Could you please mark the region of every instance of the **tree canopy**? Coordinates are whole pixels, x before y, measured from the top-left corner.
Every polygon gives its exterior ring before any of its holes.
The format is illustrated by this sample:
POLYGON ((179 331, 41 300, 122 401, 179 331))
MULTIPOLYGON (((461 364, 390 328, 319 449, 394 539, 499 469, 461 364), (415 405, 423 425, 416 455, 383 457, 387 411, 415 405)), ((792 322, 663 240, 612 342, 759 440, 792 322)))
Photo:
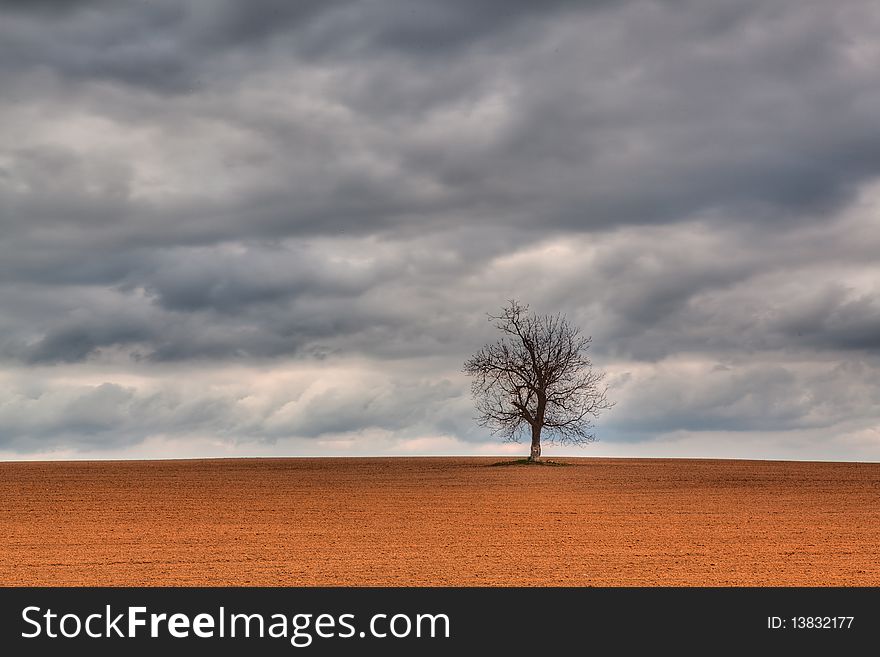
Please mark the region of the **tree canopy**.
POLYGON ((515 300, 510 300, 500 315, 488 315, 502 335, 500 339, 484 346, 464 363, 464 372, 472 377, 472 392, 478 413, 478 422, 506 440, 518 442, 527 434, 531 434, 532 444, 530 460, 539 460, 542 432, 546 431, 550 443, 585 445, 595 440, 594 420, 613 404, 608 398, 604 372, 594 369, 587 353, 592 340, 560 314, 537 315, 515 300))

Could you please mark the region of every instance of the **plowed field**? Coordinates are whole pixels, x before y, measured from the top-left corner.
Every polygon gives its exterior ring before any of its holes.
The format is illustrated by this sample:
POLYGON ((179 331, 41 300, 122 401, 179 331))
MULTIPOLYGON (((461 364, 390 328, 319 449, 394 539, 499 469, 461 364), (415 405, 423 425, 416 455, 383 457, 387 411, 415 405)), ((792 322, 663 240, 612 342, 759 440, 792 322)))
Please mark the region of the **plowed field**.
POLYGON ((347 459, 250 459, 185 461, 0 463, 0 585, 723 585, 880 585, 880 464, 686 460, 563 459, 569 467, 485 467, 499 458, 355 458, 347 459))

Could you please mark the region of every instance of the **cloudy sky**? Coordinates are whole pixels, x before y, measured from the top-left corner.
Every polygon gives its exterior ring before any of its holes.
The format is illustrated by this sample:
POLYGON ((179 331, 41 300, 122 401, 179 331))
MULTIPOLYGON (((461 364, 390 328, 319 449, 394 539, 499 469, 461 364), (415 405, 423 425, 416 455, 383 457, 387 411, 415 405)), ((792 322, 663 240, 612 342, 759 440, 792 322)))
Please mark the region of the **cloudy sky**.
POLYGON ((562 311, 594 337, 593 361, 607 372, 617 406, 598 421, 599 442, 585 449, 547 450, 552 454, 880 460, 880 6, 873 0, 690 0, 595 2, 485 0, 5 1, 0 16, 0 459, 268 455, 499 454, 526 448, 501 444, 475 425, 463 360, 494 334, 485 317, 513 296, 540 311, 562 311))

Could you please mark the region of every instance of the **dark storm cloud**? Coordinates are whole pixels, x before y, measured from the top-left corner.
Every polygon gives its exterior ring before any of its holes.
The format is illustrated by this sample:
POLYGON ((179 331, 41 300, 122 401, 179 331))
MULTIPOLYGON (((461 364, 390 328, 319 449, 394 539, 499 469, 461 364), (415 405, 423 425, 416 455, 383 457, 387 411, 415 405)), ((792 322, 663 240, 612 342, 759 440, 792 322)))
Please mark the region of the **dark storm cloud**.
MULTIPOLYGON (((269 371, 285 362, 312 363, 357 358, 378 369, 427 357, 444 381, 468 352, 492 334, 483 314, 515 296, 545 311, 567 311, 594 335, 596 359, 617 369, 626 415, 608 425, 623 437, 659 432, 814 429, 844 421, 832 407, 807 403, 798 391, 819 389, 811 364, 860 364, 860 387, 873 380, 880 329, 875 191, 880 169, 880 57, 875 44, 880 15, 872 2, 474 2, 464 0, 289 2, 6 2, 0 6, 0 357, 12 368, 31 368, 35 380, 110 366, 133 372, 222 363, 269 371), (704 389, 675 397, 671 374, 682 361, 702 362, 704 389)), ((327 382, 283 427, 253 429, 254 435, 324 436, 362 425, 393 433, 414 425, 471 441, 467 423, 443 416, 461 400, 447 388, 428 385, 429 372, 406 372, 365 400, 352 390, 327 382)), ((135 412, 146 392, 122 384, 75 403, 135 412)), ((187 428, 230 436, 251 426, 244 417, 211 424, 194 421, 187 428)), ((871 401, 852 387, 848 415, 872 422, 871 401)), ((102 383, 91 378, 84 388, 57 394, 64 403, 102 383)), ((65 441, 99 424, 72 420, 65 441)), ((197 395, 211 409, 229 398, 204 390, 197 395)), ((154 433, 173 433, 183 426, 157 418, 154 433)), ((147 420, 128 431, 134 441, 151 434, 147 420)))
POLYGON ((65 14, 94 6, 98 6, 112 3, 112 0, 2 0, 0 3, 0 10, 7 11, 13 14, 17 12, 26 13, 34 12, 39 13, 51 13, 56 12, 61 14, 65 14))
MULTIPOLYGON (((675 4, 628 3, 612 8, 591 5, 576 12, 566 3, 537 11, 535 3, 406 3, 410 11, 384 2, 349 5, 295 3, 192 5, 120 6, 107 14, 77 13, 81 26, 35 22, 21 55, 2 58, 19 78, 40 69, 75 78, 79 88, 109 77, 136 90, 171 84, 183 95, 161 100, 155 118, 130 115, 153 100, 113 97, 104 108, 100 88, 78 94, 89 110, 162 131, 170 138, 179 122, 216 121, 226 130, 245 130, 251 137, 239 153, 224 151, 220 162, 264 174, 260 182, 229 196, 158 208, 128 200, 122 179, 106 209, 142 228, 116 231, 127 241, 153 239, 209 241, 341 231, 367 233, 474 220, 526 227, 579 231, 627 224, 665 223, 720 209, 736 212, 738 219, 776 224, 825 216, 880 169, 876 116, 880 102, 872 74, 859 65, 860 14, 815 5, 795 18, 759 6, 680 12, 675 4), (313 93, 347 118, 322 122, 320 112, 286 115, 249 100, 235 101, 262 69, 272 72, 279 88, 297 93, 283 73, 328 72, 332 79, 313 93), (328 21, 337 30, 320 62, 302 58, 296 46, 328 21), (433 57, 434 44, 457 39, 482 45, 474 50, 451 47, 433 57), (354 164, 365 154, 382 162, 386 169, 354 164), (267 43, 268 35, 290 36, 277 49, 267 43), (360 44, 356 58, 345 54, 351 43, 360 44), (406 33, 410 24, 413 37, 391 38, 387 33, 406 33)), ((48 212, 32 200, 17 216, 48 212)), ((13 45, 25 39, 11 27, 13 45)), ((43 198, 45 189, 35 185, 32 196, 43 198)))
POLYGON ((811 299, 807 305, 793 308, 777 320, 775 328, 792 344, 799 344, 825 350, 850 350, 880 353, 880 294, 875 293, 854 295, 839 284, 829 286, 811 299))
POLYGON ((7 68, 48 67, 72 80, 102 79, 164 93, 189 93, 203 85, 202 75, 211 75, 211 62, 242 51, 260 55, 264 48, 276 46, 304 58, 363 57, 386 51, 419 57, 443 56, 529 20, 543 20, 568 7, 602 6, 608 2, 578 3, 567 0, 557 0, 540 4, 491 0, 479 2, 428 0, 418 3, 396 0, 357 2, 350 0, 256 0, 245 4, 236 0, 198 0, 183 4, 175 2, 11 2, 0 6, 8 10, 9 25, 4 53, 7 68))
POLYGON ((89 358, 98 348, 119 345, 127 345, 155 337, 144 327, 140 325, 107 324, 107 322, 99 321, 70 326, 62 326, 54 328, 25 350, 25 360, 35 363, 77 362, 89 358))

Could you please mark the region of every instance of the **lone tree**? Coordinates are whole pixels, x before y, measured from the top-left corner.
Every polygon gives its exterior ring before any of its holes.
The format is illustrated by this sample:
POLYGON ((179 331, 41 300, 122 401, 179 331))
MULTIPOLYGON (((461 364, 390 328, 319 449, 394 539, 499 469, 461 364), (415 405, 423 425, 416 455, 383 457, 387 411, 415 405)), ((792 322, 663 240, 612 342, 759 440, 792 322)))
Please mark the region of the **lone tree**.
POLYGON ((540 461, 542 432, 545 428, 550 436, 549 443, 584 445, 595 441, 593 419, 614 404, 608 400, 604 373, 594 370, 586 353, 592 338, 585 336, 562 315, 539 315, 529 312, 528 306, 511 299, 500 315, 489 315, 489 319, 503 335, 497 342, 486 345, 464 363, 464 373, 472 377, 472 392, 477 410, 479 423, 510 442, 519 442, 524 434, 531 436, 530 462, 540 461))

